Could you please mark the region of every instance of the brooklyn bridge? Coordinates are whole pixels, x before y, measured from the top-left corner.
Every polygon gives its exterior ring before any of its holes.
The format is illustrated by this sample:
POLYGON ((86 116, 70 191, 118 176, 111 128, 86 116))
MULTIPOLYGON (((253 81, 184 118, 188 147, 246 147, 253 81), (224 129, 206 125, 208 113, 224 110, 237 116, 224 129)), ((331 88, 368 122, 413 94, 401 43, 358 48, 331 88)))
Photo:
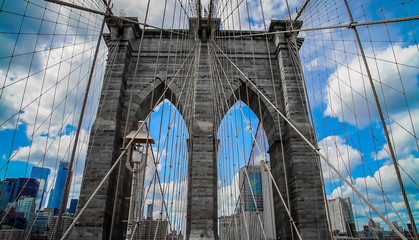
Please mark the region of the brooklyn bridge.
POLYGON ((1 175, 0 188, 0 239, 245 239, 419 239, 416 223, 419 219, 419 49, 416 37, 419 33, 419 1, 415 0, 258 0, 138 0, 2 0, 0 7, 0 74, 2 83, 0 93, 1 175))

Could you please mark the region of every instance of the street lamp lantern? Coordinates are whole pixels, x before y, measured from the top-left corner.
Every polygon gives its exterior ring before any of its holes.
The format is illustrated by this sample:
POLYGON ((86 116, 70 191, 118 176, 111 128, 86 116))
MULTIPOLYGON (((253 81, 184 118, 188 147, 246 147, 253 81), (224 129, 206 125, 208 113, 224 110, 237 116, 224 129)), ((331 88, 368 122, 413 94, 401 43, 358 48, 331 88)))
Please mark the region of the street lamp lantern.
POLYGON ((137 131, 135 130, 131 131, 124 139, 126 144, 127 143, 131 141, 131 139, 135 138, 134 139, 133 144, 143 144, 141 143, 148 144, 155 144, 155 143, 154 139, 150 136, 146 126, 146 123, 143 124, 144 121, 139 121, 138 124, 138 128, 140 128, 142 124, 143 125, 141 129, 137 135, 136 136, 137 131))
MULTIPOLYGON (((124 143, 128 143, 133 140, 132 144, 128 148, 126 166, 132 173, 132 180, 130 200, 128 220, 126 238, 127 240, 131 239, 135 231, 133 226, 135 226, 134 221, 134 213, 135 209, 140 210, 141 206, 141 202, 136 201, 138 187, 142 188, 140 189, 139 199, 142 200, 145 171, 147 164, 148 146, 155 143, 154 139, 150 136, 145 121, 138 121, 138 128, 141 131, 135 130, 131 131, 124 139, 124 143), (140 155, 141 155, 140 159, 134 159, 133 154, 133 150, 139 151, 140 155), (146 148, 145 154, 141 149, 142 146, 146 148), (139 172, 143 172, 143 176, 139 177, 139 172), (133 164, 131 168, 131 158, 133 164)), ((141 218, 141 210, 139 215, 141 218)))

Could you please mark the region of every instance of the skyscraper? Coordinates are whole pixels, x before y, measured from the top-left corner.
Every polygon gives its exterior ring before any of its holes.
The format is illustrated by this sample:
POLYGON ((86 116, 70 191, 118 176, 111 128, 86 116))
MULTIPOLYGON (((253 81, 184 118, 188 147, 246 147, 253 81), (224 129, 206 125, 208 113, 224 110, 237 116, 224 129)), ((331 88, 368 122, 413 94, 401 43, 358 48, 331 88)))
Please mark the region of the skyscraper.
POLYGON ((47 208, 51 209, 52 207, 53 198, 54 194, 54 189, 51 189, 50 192, 48 200, 47 208))
POLYGON ((8 181, 13 184, 13 190, 12 188, 11 193, 10 200, 8 201, 14 201, 16 199, 18 192, 18 188, 20 184, 20 179, 12 178, 7 178, 6 181, 8 181))
POLYGON ((71 199, 70 204, 70 206, 68 210, 68 213, 73 214, 75 214, 78 202, 78 199, 71 199))
MULTIPOLYGON (((236 221, 243 223, 246 221, 253 224, 255 228, 251 233, 251 239, 261 239, 263 235, 262 231, 264 231, 267 238, 271 239, 275 239, 276 234, 274 229, 275 223, 273 212, 273 202, 272 181, 267 171, 262 164, 258 165, 249 165, 246 170, 245 167, 241 168, 239 172, 239 187, 241 192, 242 200, 240 204, 241 209, 236 209, 238 213, 236 217, 240 217, 236 221), (259 219, 258 215, 260 215, 264 226, 264 230, 259 228, 259 219)), ((237 226, 243 230, 246 226, 237 226)))
POLYGON ((69 163, 67 162, 61 162, 59 166, 58 172, 56 177, 54 191, 53 193, 51 205, 49 206, 50 208, 59 209, 61 204, 66 178, 68 171, 69 163))
POLYGON ((50 169, 46 168, 38 167, 33 167, 32 170, 31 174, 31 178, 37 179, 39 182, 39 186, 38 193, 36 197, 36 209, 39 210, 42 208, 43 204, 45 201, 47 189, 47 183, 48 177, 50 173, 50 169))
POLYGON ((22 196, 27 196, 32 197, 36 199, 39 187, 39 183, 38 180, 31 178, 19 178, 20 181, 18 186, 17 193, 18 196, 16 197, 20 198, 22 196))
POLYGON ((33 197, 25 196, 21 196, 17 202, 17 204, 16 211, 24 213, 24 215, 28 224, 27 223, 27 228, 31 228, 30 227, 34 218, 35 210, 35 198, 33 197))
POLYGON ((330 217, 331 227, 332 225, 332 232, 337 230, 341 233, 346 233, 347 236, 351 236, 353 231, 355 231, 355 224, 353 212, 351 203, 350 198, 343 198, 339 197, 334 199, 328 200, 328 204, 330 217))
POLYGON ((17 192, 17 189, 16 182, 14 181, 5 180, 0 182, 0 211, 5 211, 8 203, 14 200, 14 192, 17 192))

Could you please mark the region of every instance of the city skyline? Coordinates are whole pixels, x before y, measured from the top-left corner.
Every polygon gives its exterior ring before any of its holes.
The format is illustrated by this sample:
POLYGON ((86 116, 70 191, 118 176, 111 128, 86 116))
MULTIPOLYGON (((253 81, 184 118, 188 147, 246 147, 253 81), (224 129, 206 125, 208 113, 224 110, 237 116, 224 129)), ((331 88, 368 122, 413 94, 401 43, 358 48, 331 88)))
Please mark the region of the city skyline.
MULTIPOLYGON (((65 179, 61 162, 69 162, 79 115, 82 92, 85 86, 102 16, 82 12, 42 1, 33 2, 5 0, 0 13, 2 34, 0 76, 3 82, 0 100, 1 119, 0 136, 1 192, 7 194, 8 199, 15 198, 18 190, 7 191, 22 184, 19 179, 30 178, 39 180, 36 210, 47 206, 57 208, 65 179), (45 169, 48 174, 36 177, 39 168, 45 169)), ((305 40, 299 48, 303 73, 307 83, 307 98, 310 104, 315 135, 320 153, 327 157, 358 190, 391 221, 399 221, 405 229, 409 221, 389 152, 389 148, 369 84, 352 29, 347 27, 317 31, 303 31, 298 34, 305 40)), ((364 47, 373 80, 378 90, 378 99, 384 112, 385 124, 389 131, 415 221, 419 222, 419 150, 418 146, 419 124, 419 87, 418 20, 358 27, 361 43, 364 47)), ((289 1, 290 13, 284 1, 249 1, 237 7, 237 11, 226 6, 232 13, 230 19, 226 12, 216 11, 217 16, 224 20, 222 29, 256 30, 264 32, 272 19, 285 19, 289 13, 294 17, 302 1, 289 1)), ((89 138, 97 111, 99 91, 107 86, 102 81, 107 60, 112 56, 102 41, 87 109, 76 154, 69 199, 78 199, 89 138)), ((403 1, 379 0, 368 3, 357 1, 349 1, 349 7, 354 9, 354 22, 360 23, 415 16, 419 16, 419 1, 403 1)), ((385 229, 389 229, 341 179, 322 161, 324 188, 327 199, 350 198, 358 232, 371 218, 385 229)), ((162 128, 171 127, 169 114, 180 114, 173 103, 165 99, 152 111, 150 134, 158 143, 151 148, 156 157, 170 159, 170 147, 176 134, 162 128)), ((246 138, 230 154, 248 159, 259 119, 246 103, 239 101, 227 112, 232 115, 219 120, 226 122, 232 120, 236 128, 244 132, 237 132, 237 139, 246 138)), ((305 29, 351 24, 343 4, 331 0, 330 5, 317 5, 311 13, 301 16, 305 29)), ((139 21, 144 21, 147 1, 121 0, 115 1, 113 11, 118 12, 121 8, 127 17, 138 17, 139 21)), ((152 25, 161 26, 163 17, 164 0, 155 0, 152 5, 147 22, 152 25)), ((170 165, 162 160, 156 168, 160 176, 170 176, 161 184, 167 188, 180 183, 168 174, 170 165)), ((227 198, 220 191, 232 189, 243 163, 239 163, 235 172, 229 168, 230 182, 220 182, 218 193, 220 197, 227 198)), ((171 21, 179 15, 168 11, 163 26, 170 29, 171 21)), ((93 2, 85 3, 86 7, 104 11, 104 7, 93 2)), ((154 169, 147 169, 145 183, 150 183, 154 169)), ((151 215, 158 215, 162 205, 160 198, 160 205, 156 204, 151 215)), ((175 7, 176 1, 169 1, 167 8, 179 10, 180 6, 175 7)), ((5 200, 0 200, 0 209, 6 209, 5 200)), ((210 0, 204 0, 201 5, 208 6, 210 0)), ((174 28, 182 28, 178 23, 174 23, 174 28)), ((145 204, 152 202, 150 195, 145 204)))

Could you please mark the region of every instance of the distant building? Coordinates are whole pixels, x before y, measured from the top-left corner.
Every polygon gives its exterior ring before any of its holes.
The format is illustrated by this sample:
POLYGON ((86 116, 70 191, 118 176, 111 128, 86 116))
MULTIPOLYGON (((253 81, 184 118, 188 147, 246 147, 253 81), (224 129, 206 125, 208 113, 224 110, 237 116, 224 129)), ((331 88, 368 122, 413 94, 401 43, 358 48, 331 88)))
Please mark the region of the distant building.
POLYGON ((241 230, 240 219, 240 215, 238 214, 234 214, 230 216, 220 216, 219 219, 219 238, 220 240, 233 239, 244 239, 239 237, 242 236, 243 238, 245 234, 242 234, 241 230))
POLYGON ((52 208, 53 197, 54 195, 54 189, 51 189, 50 192, 48 200, 47 208, 52 208))
MULTIPOLYGON (((61 239, 62 235, 66 232, 69 227, 74 219, 75 218, 71 215, 65 214, 62 217, 60 227, 57 232, 58 239, 61 239)), ((48 230, 49 230, 47 233, 48 239, 52 239, 52 237, 55 225, 57 220, 57 216, 51 216, 50 219, 48 226, 48 230)))
POLYGON ((177 231, 173 230, 172 232, 168 234, 166 239, 169 240, 183 240, 184 237, 182 233, 180 232, 178 235, 177 231))
POLYGON ((10 181, 5 180, 0 182, 0 211, 6 211, 7 207, 7 205, 11 200, 14 192, 15 186, 16 183, 11 181, 10 181))
POLYGON ((351 203, 350 198, 341 198, 339 197, 334 199, 328 200, 328 204, 332 231, 343 234, 347 236, 354 236, 355 230, 356 232, 354 217, 351 203))
POLYGON ((54 191, 52 197, 52 201, 50 205, 48 205, 49 208, 60 209, 66 179, 68 171, 69 163, 65 162, 61 162, 59 166, 58 172, 55 180, 55 184, 54 191))
POLYGON ((147 213, 146 217, 149 218, 153 217, 152 216, 152 204, 148 204, 147 207, 147 213))
MULTIPOLYGON (((165 240, 167 239, 168 231, 168 221, 162 220, 153 220, 151 218, 147 219, 140 220, 139 227, 138 238, 144 240, 165 240)), ((135 234, 134 239, 137 239, 137 234, 135 234)))
POLYGON ((36 199, 36 210, 41 210, 42 207, 46 200, 47 186, 48 177, 51 171, 47 168, 37 167, 33 167, 32 170, 31 174, 31 178, 36 179, 37 179, 39 183, 39 187, 36 199))
POLYGON ((8 181, 12 183, 13 183, 13 189, 11 193, 10 200, 10 202, 16 201, 15 200, 18 196, 18 191, 20 183, 20 179, 12 178, 7 178, 6 181, 8 181))
POLYGON ((11 206, 10 205, 10 209, 7 215, 3 217, 5 218, 4 219, 2 223, 2 227, 7 226, 10 228, 25 229, 26 229, 27 225, 27 220, 26 222, 25 214, 21 212, 17 212, 15 207, 11 206))
POLYGON ((71 199, 70 204, 70 208, 69 206, 68 213, 71 214, 75 214, 78 202, 78 199, 71 199))
POLYGON ((21 229, 13 228, 8 229, 6 228, 2 228, 4 229, 0 229, 0 239, 5 240, 11 240, 24 239, 25 234, 25 230, 21 229))
MULTIPOLYGON (((267 169, 266 170, 263 163, 259 165, 251 165, 240 169, 239 174, 239 185, 241 197, 240 205, 242 209, 236 209, 237 216, 240 216, 240 224, 245 222, 253 224, 254 228, 249 234, 250 239, 260 239, 264 237, 263 232, 265 233, 267 239, 276 239, 273 201, 272 182, 267 169), (258 214, 259 216, 260 214, 263 225, 263 231, 260 226, 258 214), (243 210, 245 214, 242 214, 243 210)), ((242 225, 240 229, 244 230, 246 226, 242 225)), ((241 234, 245 234, 242 230, 241 234)), ((246 236, 242 235, 242 239, 246 236)))
POLYGON ((397 230, 402 233, 403 233, 404 230, 402 226, 399 226, 397 221, 393 221, 392 223, 397 230))
POLYGON ((39 181, 35 179, 31 178, 19 178, 19 183, 17 191, 18 198, 22 197, 20 196, 25 196, 32 197, 36 199, 37 193, 38 195, 39 185, 39 181))
POLYGON ((51 217, 52 217, 52 212, 50 211, 39 211, 35 213, 35 219, 32 227, 31 232, 33 235, 41 236, 45 234, 48 229, 49 222, 51 217))
POLYGON ((34 219, 35 209, 36 203, 36 199, 33 197, 25 196, 21 196, 17 202, 16 207, 16 211, 24 213, 24 216, 27 222, 28 223, 27 228, 30 228, 32 223, 34 219))

